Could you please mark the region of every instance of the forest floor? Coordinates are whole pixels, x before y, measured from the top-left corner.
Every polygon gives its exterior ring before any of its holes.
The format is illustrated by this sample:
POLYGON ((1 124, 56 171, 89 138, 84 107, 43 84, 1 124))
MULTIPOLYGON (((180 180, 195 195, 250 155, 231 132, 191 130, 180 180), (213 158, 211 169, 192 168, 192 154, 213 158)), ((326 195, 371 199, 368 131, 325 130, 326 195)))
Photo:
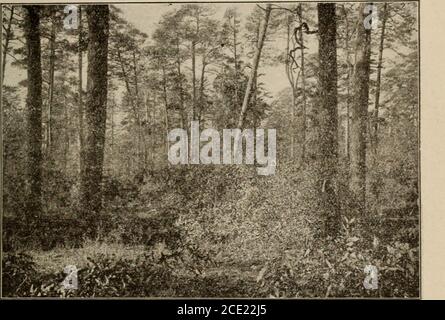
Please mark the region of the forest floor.
MULTIPOLYGON (((309 180, 301 172, 298 176, 287 174, 266 180, 258 177, 240 179, 236 174, 230 177, 224 172, 208 172, 197 178, 198 172, 186 177, 180 172, 165 181, 148 181, 123 207, 119 200, 116 206, 110 206, 103 233, 95 238, 81 238, 80 242, 72 242, 69 238, 82 236, 82 230, 70 233, 71 223, 34 231, 38 241, 8 251, 3 263, 7 274, 11 276, 11 287, 5 291, 11 295, 32 296, 102 296, 279 297, 362 296, 418 296, 418 228, 415 221, 409 225, 395 224, 379 224, 372 233, 374 237, 360 231, 354 219, 344 219, 340 234, 336 239, 316 240, 308 227, 316 219, 316 204, 309 180), (370 264, 378 266, 382 276, 381 283, 389 283, 383 291, 371 292, 363 289, 363 268, 370 264), (79 291, 67 293, 60 290, 60 283, 65 276, 64 267, 74 264, 79 271, 79 291), (226 174, 226 182, 214 178, 214 174, 226 174), (379 244, 373 244, 377 236, 379 244), (52 242, 46 240, 55 237, 52 242)), ((122 200, 131 198, 123 195, 122 200)))

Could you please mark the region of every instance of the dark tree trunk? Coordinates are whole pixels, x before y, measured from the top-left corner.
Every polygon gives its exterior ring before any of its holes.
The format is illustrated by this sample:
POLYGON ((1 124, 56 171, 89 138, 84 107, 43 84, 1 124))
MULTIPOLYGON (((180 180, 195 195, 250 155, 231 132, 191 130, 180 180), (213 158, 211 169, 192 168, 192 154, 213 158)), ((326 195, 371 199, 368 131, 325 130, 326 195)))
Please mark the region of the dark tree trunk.
POLYGON ((350 112, 351 90, 351 86, 352 64, 350 58, 350 46, 349 44, 350 32, 348 14, 344 6, 343 8, 344 12, 345 26, 345 40, 347 67, 347 77, 346 110, 345 135, 345 150, 344 152, 347 160, 349 161, 350 157, 350 112))
POLYGON ((52 13, 51 31, 49 43, 50 44, 49 71, 49 85, 48 98, 47 133, 47 146, 46 155, 48 159, 52 159, 52 152, 53 132, 52 128, 53 122, 52 117, 52 113, 54 98, 54 85, 55 63, 55 51, 56 33, 56 29, 55 12, 52 13))
POLYGON ((27 78, 28 82, 27 99, 27 138, 28 136, 27 146, 28 150, 27 177, 29 189, 28 197, 26 207, 26 217, 29 221, 39 216, 42 210, 42 79, 41 56, 40 31, 40 6, 24 6, 26 12, 24 25, 27 48, 27 78))
POLYGON ((338 204, 336 193, 337 155, 337 128, 338 124, 337 115, 337 74, 336 29, 336 9, 335 4, 329 3, 319 3, 318 7, 319 35, 319 67, 320 109, 317 114, 319 130, 317 148, 317 170, 319 187, 322 201, 321 205, 322 213, 325 223, 324 231, 326 235, 335 235, 340 226, 340 220, 338 204))
POLYGON ((107 5, 91 5, 86 8, 88 23, 89 40, 88 45, 87 99, 85 107, 85 143, 83 157, 84 168, 81 174, 81 214, 91 222, 101 211, 101 188, 103 164, 106 122, 107 91, 108 49, 109 19, 109 9, 107 5))
POLYGON ((167 79, 165 67, 163 65, 162 70, 163 79, 162 82, 163 95, 164 105, 164 116, 165 136, 165 140, 164 138, 165 144, 165 154, 167 155, 169 147, 168 133, 169 131, 169 121, 168 106, 167 85, 167 79))
POLYGON ((355 67, 352 81, 353 85, 352 92, 351 110, 350 151, 350 178, 349 187, 355 201, 357 210, 359 214, 364 214, 366 206, 366 145, 367 123, 369 85, 370 61, 371 30, 364 27, 364 19, 366 15, 363 13, 364 9, 364 4, 360 4, 356 29, 355 67))
POLYGON ((382 23, 380 39, 378 61, 377 68, 376 91, 375 95, 374 118, 374 138, 373 136, 375 158, 377 156, 378 143, 379 113, 380 99, 381 79, 381 75, 383 60, 384 41, 386 28, 387 14, 388 16, 387 8, 388 4, 385 2, 382 17, 382 23))
POLYGON ((83 97, 83 77, 82 73, 83 68, 82 66, 83 60, 82 41, 83 43, 82 36, 82 8, 83 7, 79 6, 79 19, 78 24, 79 22, 78 39, 78 76, 79 80, 78 85, 78 114, 79 136, 79 146, 80 154, 79 161, 80 173, 83 169, 83 158, 82 154, 84 149, 84 122, 83 97))
MULTIPOLYGON (((302 144, 301 159, 301 163, 305 162, 306 146, 306 138, 307 108, 306 85, 305 63, 305 59, 304 50, 305 50, 304 43, 304 36, 303 27, 300 30, 300 42, 301 58, 300 62, 301 66, 301 76, 302 84, 301 82, 302 98, 303 102, 302 107, 302 130, 301 128, 302 136, 302 144)), ((299 4, 299 23, 301 27, 303 20, 303 13, 302 6, 303 5, 299 4)), ((335 12, 335 7, 334 10, 335 12)), ((335 20, 334 23, 335 25, 335 20)))

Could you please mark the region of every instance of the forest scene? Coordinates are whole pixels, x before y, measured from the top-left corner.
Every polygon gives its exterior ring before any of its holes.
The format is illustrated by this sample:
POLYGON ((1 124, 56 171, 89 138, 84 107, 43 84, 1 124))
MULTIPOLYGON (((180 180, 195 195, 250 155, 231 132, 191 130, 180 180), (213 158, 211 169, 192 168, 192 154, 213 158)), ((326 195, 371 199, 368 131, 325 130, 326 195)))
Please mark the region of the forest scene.
POLYGON ((333 3, 301 2, 283 3, 263 2, 259 3, 165 3, 82 5, 2 5, 1 87, 3 152, 2 169, 2 297, 110 297, 329 298, 334 297, 419 298, 420 249, 419 230, 419 97, 418 2, 345 2, 333 3), (175 128, 193 139, 195 122, 200 133, 250 128, 257 139, 252 145, 258 156, 248 163, 248 140, 239 140, 246 155, 242 163, 226 164, 219 160, 220 149, 207 149, 201 134, 201 163, 190 161, 191 151, 183 158, 188 163, 172 163, 169 155, 176 140, 169 138, 175 128), (258 174, 263 166, 257 153, 262 146, 263 157, 275 152, 272 174, 258 174), (258 133, 276 131, 276 139, 258 140, 258 133), (212 163, 203 163, 203 157, 212 157, 212 163))

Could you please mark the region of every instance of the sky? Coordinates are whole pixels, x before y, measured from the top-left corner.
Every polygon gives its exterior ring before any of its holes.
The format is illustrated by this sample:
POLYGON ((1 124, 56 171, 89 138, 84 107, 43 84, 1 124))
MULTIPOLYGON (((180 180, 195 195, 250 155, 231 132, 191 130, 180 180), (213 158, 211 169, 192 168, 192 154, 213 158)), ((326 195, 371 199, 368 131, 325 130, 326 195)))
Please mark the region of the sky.
MULTIPOLYGON (((122 10, 122 16, 128 21, 141 31, 150 36, 156 28, 163 14, 178 7, 182 4, 167 4, 135 4, 115 5, 122 10)), ((265 89, 275 96, 279 92, 288 86, 288 82, 282 65, 270 66, 262 66, 260 62, 260 68, 259 72, 263 75, 261 80, 264 84, 265 89)), ((219 20, 223 17, 225 10, 230 7, 236 8, 241 20, 241 26, 243 26, 245 21, 246 16, 250 15, 256 4, 241 3, 243 4, 229 3, 230 4, 213 3, 212 6, 215 11, 215 18, 219 20)), ((7 64, 5 78, 5 85, 16 86, 18 82, 26 78, 26 70, 11 66, 10 63, 12 58, 7 56, 7 64)), ((277 40, 272 44, 279 50, 284 50, 285 46, 283 41, 277 40)), ((86 67, 84 67, 85 76, 86 78, 86 67)), ((84 60, 86 66, 86 56, 84 60)), ((269 42, 265 45, 271 45, 269 42)), ((83 84, 86 85, 86 80, 83 84)))
MULTIPOLYGON (((172 10, 176 7, 180 7, 182 4, 169 4, 135 4, 115 5, 123 11, 123 16, 137 28, 150 36, 155 29, 162 15, 172 10)), ((275 96, 280 91, 289 86, 289 84, 282 65, 270 66, 261 66, 260 62, 260 71, 263 75, 261 80, 264 84, 265 89, 275 96)), ((237 13, 240 15, 241 27, 243 27, 246 17, 252 12, 256 5, 257 4, 237 3, 212 3, 212 7, 215 11, 215 18, 219 20, 222 19, 226 9, 232 7, 237 9, 237 13)), ((285 50, 285 42, 276 40, 273 45, 279 50, 285 50)))

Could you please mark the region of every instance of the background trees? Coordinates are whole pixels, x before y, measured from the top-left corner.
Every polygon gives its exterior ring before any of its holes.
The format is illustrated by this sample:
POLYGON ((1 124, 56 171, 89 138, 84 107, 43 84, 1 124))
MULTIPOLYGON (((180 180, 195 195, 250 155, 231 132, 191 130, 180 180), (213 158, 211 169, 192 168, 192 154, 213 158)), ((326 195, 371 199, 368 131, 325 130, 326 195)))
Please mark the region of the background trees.
POLYGON ((73 30, 63 29, 63 6, 4 6, 3 50, 4 174, 4 207, 7 217, 41 215, 33 237, 55 230, 54 237, 72 236, 78 240, 38 239, 47 250, 63 242, 78 247, 87 246, 79 240, 84 231, 59 220, 85 221, 93 227, 101 219, 100 241, 136 246, 142 244, 161 257, 187 255, 184 274, 219 274, 231 268, 238 270, 258 295, 360 295, 355 282, 365 260, 381 262, 388 278, 399 278, 383 295, 415 295, 417 233, 418 75, 416 8, 412 3, 377 3, 380 21, 375 30, 364 28, 364 4, 347 3, 238 5, 174 5, 163 11, 146 31, 136 26, 125 6, 78 6, 79 27, 73 30), (201 128, 275 128, 278 132, 278 173, 272 177, 257 177, 252 167, 170 166, 167 159, 169 129, 180 127, 189 130, 190 120, 199 120, 201 128), (345 282, 337 275, 350 274, 345 282), (226 266, 224 270, 215 270, 215 265, 226 266), (252 272, 259 280, 251 281, 252 272), (276 274, 286 275, 277 280, 276 274))

